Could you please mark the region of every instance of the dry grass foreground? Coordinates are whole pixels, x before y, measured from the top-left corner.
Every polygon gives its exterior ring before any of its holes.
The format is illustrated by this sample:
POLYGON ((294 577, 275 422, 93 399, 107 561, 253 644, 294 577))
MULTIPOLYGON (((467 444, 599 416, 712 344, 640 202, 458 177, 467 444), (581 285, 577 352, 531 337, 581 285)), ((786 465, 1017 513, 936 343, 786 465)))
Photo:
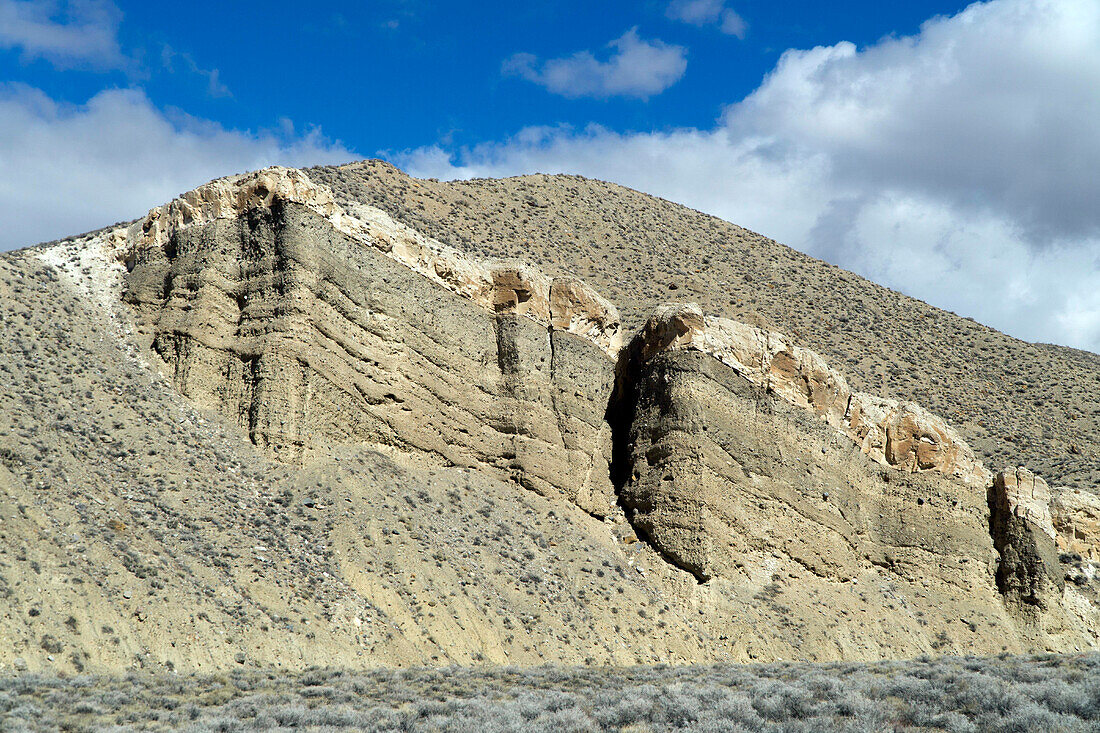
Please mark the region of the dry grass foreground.
POLYGON ((572 733, 619 730, 646 733, 665 731, 929 731, 1017 733, 1091 731, 1100 726, 1100 654, 1065 657, 940 658, 866 664, 646 667, 623 669, 541 667, 532 669, 413 669, 359 673, 322 669, 291 675, 240 672, 208 677, 131 675, 124 678, 79 677, 67 679, 39 676, 0 680, 0 727, 9 731, 72 730, 184 730, 193 732, 307 729, 315 730, 500 732, 521 730, 572 733))

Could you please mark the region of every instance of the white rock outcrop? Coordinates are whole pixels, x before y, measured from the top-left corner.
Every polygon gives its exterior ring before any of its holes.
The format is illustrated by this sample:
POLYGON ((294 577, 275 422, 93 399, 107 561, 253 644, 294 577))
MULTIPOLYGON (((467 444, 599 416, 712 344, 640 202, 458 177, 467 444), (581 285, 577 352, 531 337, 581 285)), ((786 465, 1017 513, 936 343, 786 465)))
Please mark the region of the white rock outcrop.
POLYGON ((1055 488, 1052 492, 1050 511, 1053 524, 1056 535, 1055 540, 1060 551, 1080 554, 1085 560, 1100 560, 1100 496, 1075 489, 1063 488, 1055 488))
POLYGON ((994 502, 1002 511, 1026 522, 1052 540, 1056 537, 1051 510, 1051 492, 1047 484, 1043 479, 1026 468, 1019 467, 1006 469, 997 474, 994 481, 994 502))
POLYGON ((559 330, 565 330, 598 343, 605 352, 614 357, 621 346, 620 319, 615 307, 577 279, 560 278, 552 299, 551 279, 530 265, 514 263, 483 264, 396 221, 380 209, 357 203, 347 211, 336 202, 330 188, 315 183, 301 170, 275 166, 250 173, 216 179, 150 211, 142 220, 102 235, 112 240, 112 249, 120 259, 131 258, 141 249, 166 245, 174 232, 220 219, 232 219, 251 209, 272 207, 281 201, 305 206, 329 221, 335 229, 373 248, 449 290, 470 299, 486 309, 525 316, 559 330))
POLYGON ((753 383, 762 386, 792 404, 810 410, 858 444, 863 452, 880 463, 913 473, 934 470, 973 486, 987 486, 992 476, 965 441, 944 420, 912 402, 902 402, 852 390, 841 373, 834 371, 818 353, 794 344, 785 336, 745 324, 705 315, 696 303, 661 305, 647 323, 642 334, 642 357, 647 360, 661 351, 688 347, 710 354, 753 383))

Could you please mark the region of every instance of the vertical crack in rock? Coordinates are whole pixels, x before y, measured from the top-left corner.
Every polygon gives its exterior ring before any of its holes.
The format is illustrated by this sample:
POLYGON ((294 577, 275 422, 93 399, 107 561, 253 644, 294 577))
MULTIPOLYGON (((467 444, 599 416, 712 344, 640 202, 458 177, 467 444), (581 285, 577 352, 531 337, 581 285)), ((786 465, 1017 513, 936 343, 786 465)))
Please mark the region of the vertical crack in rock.
POLYGON ((509 465, 509 471, 513 478, 527 488, 532 488, 522 481, 522 471, 518 465, 518 416, 515 403, 516 375, 518 368, 519 355, 516 344, 516 315, 498 314, 493 317, 493 325, 496 338, 496 353, 498 370, 501 376, 501 411, 497 425, 498 430, 509 437, 511 450, 501 456, 509 465))
POLYGON ((1060 569, 1050 508, 1050 490, 1042 478, 1023 467, 1000 471, 989 490, 990 532, 995 548, 1001 557, 996 576, 998 588, 1008 601, 1044 610, 1061 594, 1064 588, 1064 578, 1060 569))
POLYGON ((688 562, 668 549, 665 544, 655 537, 649 524, 641 520, 638 503, 629 495, 628 488, 631 482, 638 479, 639 475, 635 468, 634 433, 636 413, 640 396, 639 384, 643 359, 641 339, 635 339, 621 350, 615 368, 615 381, 605 418, 612 432, 611 460, 609 470, 616 501, 638 538, 654 550, 666 563, 689 573, 700 583, 705 583, 713 576, 698 564, 688 562))
POLYGON ((258 445, 258 438, 257 433, 259 418, 259 403, 255 395, 259 374, 258 355, 241 355, 240 356, 242 365, 243 397, 240 402, 238 423, 246 428, 249 439, 253 444, 258 445))
MULTIPOLYGON (((622 494, 632 469, 632 460, 630 448, 630 430, 637 398, 636 387, 631 370, 637 367, 633 356, 634 342, 622 349, 616 362, 614 387, 608 403, 605 420, 612 432, 612 451, 609 472, 618 502, 622 507, 622 494)), ((629 519, 633 513, 624 507, 629 519)))
POLYGON ((548 327, 549 359, 549 375, 551 408, 555 416, 561 443, 563 449, 568 450, 566 435, 568 428, 566 422, 566 417, 559 402, 558 395, 560 388, 557 369, 557 354, 556 341, 557 337, 553 323, 548 327))

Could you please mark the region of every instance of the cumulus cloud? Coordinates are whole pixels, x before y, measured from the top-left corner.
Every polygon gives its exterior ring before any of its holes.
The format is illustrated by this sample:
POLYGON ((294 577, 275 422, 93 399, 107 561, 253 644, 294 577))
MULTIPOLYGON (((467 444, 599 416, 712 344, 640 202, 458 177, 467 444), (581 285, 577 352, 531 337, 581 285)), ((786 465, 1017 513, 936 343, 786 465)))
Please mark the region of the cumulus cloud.
POLYGON ((1100 138, 1095 125, 1100 112, 1100 5, 1090 0, 997 0, 974 4, 955 16, 929 19, 916 36, 886 39, 862 50, 849 43, 786 52, 755 93, 727 108, 715 128, 623 135, 603 129, 534 128, 508 140, 456 151, 430 148, 410 152, 399 159, 417 174, 447 177, 565 171, 613 180, 714 213, 914 296, 973 317, 1021 338, 1062 343, 1100 352, 1100 138))
POLYGON ((504 62, 502 69, 505 75, 520 77, 544 87, 551 92, 570 98, 587 97, 606 98, 616 96, 634 97, 644 99, 664 91, 682 78, 687 66, 686 49, 680 46, 666 44, 658 40, 648 41, 640 38, 634 27, 607 45, 612 51, 604 61, 587 51, 578 52, 570 56, 542 61, 532 54, 526 53, 515 54, 504 62))
POLYGON ((190 53, 176 51, 170 45, 163 45, 161 52, 161 60, 164 70, 175 73, 179 68, 203 78, 206 82, 206 93, 213 98, 221 98, 232 97, 232 93, 226 85, 220 80, 220 71, 216 69, 205 69, 199 66, 190 53))
POLYGON ((118 8, 108 0, 0 0, 0 49, 17 49, 25 60, 45 59, 59 69, 86 67, 101 70, 124 68, 129 62, 120 49, 117 34, 122 15, 118 8))
POLYGON ((666 14, 669 18, 698 26, 715 25, 725 34, 732 35, 743 39, 747 31, 747 24, 741 16, 734 10, 725 6, 725 0, 673 0, 666 9, 666 14))
POLYGON ((741 103, 727 109, 726 126, 735 136, 766 135, 810 149, 828 152, 844 180, 870 179, 876 186, 897 186, 978 206, 992 206, 1027 228, 1033 237, 1083 236, 1096 233, 1100 224, 1100 177, 1093 174, 1100 159, 1100 139, 1095 126, 1100 110, 1100 4, 1087 0, 1003 0, 973 5, 954 18, 928 21, 917 37, 888 40, 859 52, 851 43, 786 53, 761 88, 741 103))
POLYGON ((216 123, 158 109, 142 91, 127 89, 101 91, 82 105, 66 105, 27 85, 0 84, 0 157, 5 172, 0 181, 0 251, 73 234, 142 215, 145 211, 213 178, 274 164, 300 166, 347 161, 355 156, 341 144, 327 140, 318 128, 299 132, 287 121, 278 130, 255 132, 226 129, 216 123))

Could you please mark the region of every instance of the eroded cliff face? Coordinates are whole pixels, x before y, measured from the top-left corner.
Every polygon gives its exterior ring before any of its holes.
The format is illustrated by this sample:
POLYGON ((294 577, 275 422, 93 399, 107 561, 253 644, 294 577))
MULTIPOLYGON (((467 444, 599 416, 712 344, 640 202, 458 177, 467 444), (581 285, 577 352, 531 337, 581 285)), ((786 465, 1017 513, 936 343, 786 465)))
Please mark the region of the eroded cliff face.
POLYGON ((986 578, 993 549, 988 530, 985 497, 935 473, 916 474, 882 468, 816 416, 775 397, 706 354, 695 350, 677 350, 659 354, 639 365, 637 396, 629 428, 630 472, 621 493, 643 530, 675 561, 703 581, 717 575, 736 578, 750 556, 768 556, 777 551, 823 578, 849 580, 871 564, 927 565, 929 578, 958 585, 963 593, 986 578), (960 566, 958 556, 975 560, 960 566))
POLYGON ((997 582, 1002 592, 1010 602, 1034 606, 1044 609, 1059 602, 1065 585, 1061 568, 1058 561, 1054 530, 1050 508, 1051 494, 1045 481, 1024 467, 999 471, 990 490, 991 534, 1001 558, 997 574, 997 582))
POLYGON ((786 336, 741 323, 705 316, 696 304, 671 304, 660 308, 648 321, 635 347, 642 362, 661 352, 687 348, 709 354, 749 381, 795 406, 808 410, 859 445, 861 451, 877 462, 910 473, 934 471, 971 486, 987 486, 992 476, 966 443, 945 421, 911 402, 904 403, 850 389, 843 375, 833 369, 817 353, 791 343, 786 336))
MULTIPOLYGON (((968 649, 994 649, 1008 634, 1026 645, 1054 649, 1096 645, 1094 594, 1067 587, 1055 548, 1048 489, 1043 481, 1023 468, 1006 470, 984 485, 985 470, 955 433, 919 407, 845 392, 844 379, 811 353, 786 344, 782 337, 739 324, 711 324, 691 306, 662 307, 620 359, 617 478, 620 500, 638 531, 669 562, 692 574, 701 583, 736 589, 751 588, 764 576, 798 578, 800 619, 821 602, 839 622, 832 632, 843 636, 852 609, 867 610, 867 582, 894 590, 917 625, 899 620, 893 609, 884 612, 916 641, 934 646, 959 631, 943 624, 943 618, 965 619, 968 649), (851 429, 861 418, 884 437, 869 450, 864 432, 851 429), (874 423, 852 408, 869 404, 882 406, 874 423)), ((877 628, 869 637, 883 644, 877 628)))
POLYGON ((141 335, 181 394, 225 417, 267 454, 290 466, 310 466, 350 446, 382 447, 431 465, 472 469, 601 517, 627 561, 647 577, 648 590, 695 614, 710 635, 694 653, 743 659, 784 657, 859 658, 957 650, 978 653, 1097 645, 1095 608, 1088 599, 1061 585, 1058 561, 1017 516, 1011 492, 996 493, 991 474, 947 422, 917 406, 855 391, 819 355, 774 332, 707 316, 691 303, 662 307, 625 347, 615 306, 577 279, 551 278, 520 262, 478 263, 366 207, 344 210, 300 171, 270 169, 209 184, 157 210, 130 227, 100 236, 103 246, 126 264, 126 293, 141 335), (1033 576, 1035 555, 1044 563, 1042 605, 1007 579, 1033 576))
POLYGON ((130 257, 127 295, 180 392, 204 406, 214 408, 245 430, 253 442, 281 460, 297 463, 342 443, 385 444, 433 454, 453 465, 484 468, 546 495, 562 495, 602 517, 615 505, 606 462, 611 435, 603 420, 614 364, 595 338, 578 337, 569 327, 588 333, 614 321, 613 310, 583 309, 584 287, 571 281, 554 282, 526 268, 508 264, 486 269, 485 304, 444 288, 403 263, 329 225, 312 207, 290 199, 275 199, 272 204, 245 209, 239 216, 195 220, 164 235, 160 244, 138 248, 130 257))

